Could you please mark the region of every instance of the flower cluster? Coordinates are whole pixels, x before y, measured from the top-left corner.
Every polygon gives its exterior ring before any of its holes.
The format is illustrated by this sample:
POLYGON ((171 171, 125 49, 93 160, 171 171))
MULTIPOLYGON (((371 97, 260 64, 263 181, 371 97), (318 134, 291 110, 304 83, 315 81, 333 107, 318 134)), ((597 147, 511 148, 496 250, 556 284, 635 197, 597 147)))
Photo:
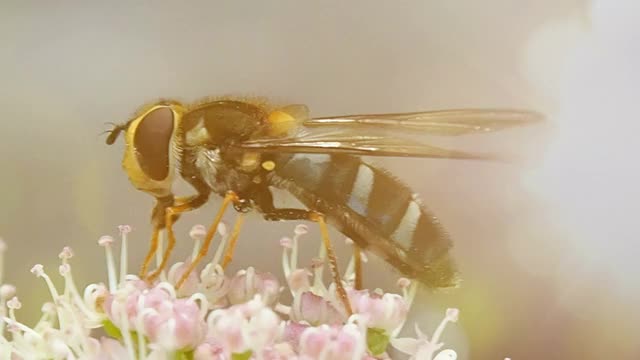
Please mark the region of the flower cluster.
MULTIPOLYGON (((41 264, 32 267, 32 273, 43 279, 53 299, 42 306, 42 317, 35 326, 29 327, 17 320, 15 312, 21 307, 13 285, 0 286, 0 359, 269 359, 389 359, 388 351, 392 347, 414 359, 456 359, 456 353, 449 349, 440 351, 443 345, 439 340, 446 323, 458 321, 458 309, 448 309, 443 320, 430 339, 415 325, 416 338, 398 338, 416 292, 416 284, 404 278, 397 281, 402 294, 354 289, 354 259, 342 279, 353 311, 349 316, 337 294, 335 283, 323 283, 324 247, 308 268, 298 268, 298 242, 308 231, 304 225, 296 226, 293 237, 279 240, 283 249, 282 264, 286 286, 274 275, 257 271, 251 267, 231 275, 226 274, 219 262, 228 237, 225 224, 221 224, 217 230, 222 240, 213 258, 199 273, 193 272, 179 290, 174 286, 185 270, 189 261, 176 263, 154 283, 148 283, 127 272, 127 237, 131 230, 130 226, 120 226, 120 269, 116 269, 112 236, 103 236, 98 242, 105 249, 108 279, 107 284, 90 284, 81 292, 74 283, 70 261, 74 253, 67 246, 59 255, 61 262, 58 271, 64 279, 64 290, 58 291, 41 264)), ((189 234, 195 243, 192 259, 198 251, 206 232, 203 226, 195 226, 189 234)), ((0 239, 0 266, 5 246, 0 239)))

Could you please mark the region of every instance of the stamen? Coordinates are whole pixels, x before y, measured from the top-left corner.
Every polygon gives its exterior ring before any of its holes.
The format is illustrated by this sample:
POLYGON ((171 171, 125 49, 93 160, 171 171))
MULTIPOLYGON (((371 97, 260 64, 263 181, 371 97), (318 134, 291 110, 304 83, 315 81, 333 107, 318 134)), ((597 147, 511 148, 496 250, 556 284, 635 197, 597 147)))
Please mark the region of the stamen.
POLYGON ((70 259, 72 258, 74 254, 71 248, 67 246, 65 246, 59 254, 58 257, 65 263, 70 259))
POLYGON ((14 327, 37 338, 37 339, 42 340, 42 335, 39 334, 29 327, 19 322, 5 316, 1 316, 0 319, 8 324, 9 326, 14 327))
POLYGON ((355 278, 355 257, 353 254, 350 258, 349 262, 343 276, 343 279, 348 283, 352 283, 355 278))
POLYGON ((244 281, 245 280, 244 288, 248 290, 246 291, 251 291, 256 288, 255 284, 256 278, 255 269, 252 267, 248 267, 245 273, 244 281))
POLYGON ((317 258, 319 259, 319 263, 324 264, 321 266, 317 266, 314 270, 314 283, 312 287, 314 292, 318 294, 326 294, 328 290, 327 289, 323 281, 324 265, 326 257, 326 249, 324 244, 320 244, 319 254, 317 258))
POLYGON ((290 264, 289 255, 289 251, 292 247, 292 241, 289 237, 284 237, 280 239, 280 245, 281 245, 283 249, 282 258, 282 266, 285 277, 285 278, 289 278, 290 275, 293 269, 291 269, 290 264))
POLYGON ((72 345, 73 350, 78 354, 82 352, 81 350, 89 351, 89 341, 87 332, 84 331, 84 325, 80 319, 78 318, 78 314, 72 309, 72 305, 70 302, 62 301, 61 306, 66 310, 75 326, 74 327, 70 327, 67 331, 71 332, 74 338, 80 337, 81 341, 81 344, 75 344, 75 346, 72 345))
POLYGON ((15 310, 21 308, 21 304, 17 297, 14 296, 11 300, 8 301, 6 305, 9 310, 9 317, 11 320, 8 325, 8 330, 12 332, 13 342, 16 343, 22 341, 22 335, 19 331, 19 328, 15 325, 17 322, 15 315, 15 310))
MULTIPOLYGON (((5 305, 7 300, 15 296, 16 292, 16 288, 11 285, 7 284, 0 286, 0 315, 5 315, 5 305)), ((4 322, 0 320, 0 337, 1 339, 4 329, 4 322)))
POLYGON ((114 299, 112 306, 112 312, 114 317, 119 317, 121 329, 122 336, 130 359, 135 359, 135 350, 133 346, 133 342, 130 331, 129 326, 129 322, 126 309, 121 303, 121 299, 114 299))
POLYGON ((404 291, 406 292, 406 290, 411 284, 411 280, 407 279, 409 278, 402 277, 398 279, 396 283, 398 287, 399 287, 404 291))
POLYGON ((114 240, 111 236, 102 236, 98 241, 99 245, 104 247, 105 249, 108 274, 109 289, 112 294, 116 291, 117 287, 116 281, 117 277, 115 268, 115 264, 112 251, 111 246, 114 240))
MULTIPOLYGON (((71 302, 78 306, 84 314, 90 321, 95 322, 99 320, 92 311, 88 309, 83 299, 80 295, 78 290, 73 280, 71 272, 71 267, 69 263, 65 263, 66 259, 70 258, 71 257, 63 258, 63 264, 59 268, 59 272, 63 277, 65 281, 65 295, 69 300, 71 302)), ((64 248, 66 249, 71 250, 70 248, 64 248)))
POLYGON ((228 234, 227 227, 225 223, 221 221, 218 225, 217 230, 221 237, 220 243, 217 248, 211 263, 214 267, 219 264, 224 249, 228 240, 230 234, 228 234))
MULTIPOLYGON (((435 345, 439 343, 440 336, 441 336, 448 322, 457 322, 459 310, 454 308, 446 309, 446 313, 445 317, 438 326, 434 332, 430 342, 435 345)), ((418 329, 416 324, 416 328, 418 329)))
POLYGON ((125 279, 127 272, 128 246, 127 235, 132 231, 131 226, 127 225, 119 225, 118 228, 121 235, 121 246, 120 269, 120 284, 122 284, 127 280, 125 279))
POLYGON ((308 228, 305 224, 300 224, 295 227, 293 241, 290 264, 291 269, 293 270, 297 269, 298 247, 298 242, 301 236, 308 233, 308 228))
POLYGON ((155 313, 156 311, 150 308, 145 308, 145 295, 141 294, 138 299, 137 306, 138 314, 135 320, 135 327, 138 334, 137 338, 138 342, 138 355, 142 360, 146 359, 146 351, 144 321, 146 315, 155 313))
POLYGON ((189 298, 193 301, 199 304, 200 313, 199 311, 200 319, 204 320, 206 316, 209 307, 209 303, 205 295, 201 293, 195 293, 189 298))
POLYGON ((52 326, 53 320, 56 314, 56 308, 54 304, 50 302, 47 302, 42 305, 41 309, 42 315, 41 317, 34 327, 36 331, 41 328, 46 326, 48 327, 52 326))
POLYGON ((189 235, 194 241, 194 245, 191 256, 191 260, 195 259, 200 249, 202 240, 203 240, 206 235, 206 228, 202 225, 196 225, 194 226, 193 226, 189 234, 189 235))
POLYGON ((56 309, 61 330, 66 329, 66 322, 62 316, 60 308, 57 305, 60 296, 55 287, 53 283, 49 277, 44 271, 43 265, 37 264, 32 267, 31 272, 38 277, 42 277, 45 281, 47 285, 53 300, 56 305, 56 309))
POLYGON ((107 290, 103 284, 89 284, 85 289, 83 295, 84 304, 91 308, 92 312, 101 313, 104 311, 97 308, 99 304, 98 303, 99 299, 104 299, 107 292, 107 290))
POLYGON ((10 318, 15 321, 16 320, 15 315, 15 310, 20 309, 22 305, 18 298, 14 296, 14 297, 7 302, 7 307, 9 308, 10 318))
POLYGON ((162 282, 157 285, 157 288, 164 290, 174 299, 177 297, 175 288, 170 283, 166 282, 162 282))

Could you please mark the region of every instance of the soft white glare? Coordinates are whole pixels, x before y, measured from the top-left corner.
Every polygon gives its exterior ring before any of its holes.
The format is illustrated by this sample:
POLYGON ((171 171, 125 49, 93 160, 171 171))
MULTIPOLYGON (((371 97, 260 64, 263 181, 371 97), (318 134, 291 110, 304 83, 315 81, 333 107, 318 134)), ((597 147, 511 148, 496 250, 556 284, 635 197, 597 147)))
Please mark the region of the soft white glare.
POLYGON ((631 287, 629 281, 637 282, 631 275, 636 267, 640 229, 637 224, 640 211, 640 165, 636 157, 640 152, 640 121, 637 109, 640 78, 640 43, 634 39, 640 31, 640 1, 593 1, 589 17, 576 17, 551 24, 541 30, 533 37, 528 50, 528 72, 531 80, 543 94, 551 97, 550 119, 555 127, 552 142, 546 147, 543 165, 532 173, 528 180, 534 190, 543 196, 563 226, 562 230, 568 237, 571 247, 562 251, 564 268, 557 269, 559 274, 575 277, 589 278, 584 274, 599 273, 612 278, 619 289, 631 287))

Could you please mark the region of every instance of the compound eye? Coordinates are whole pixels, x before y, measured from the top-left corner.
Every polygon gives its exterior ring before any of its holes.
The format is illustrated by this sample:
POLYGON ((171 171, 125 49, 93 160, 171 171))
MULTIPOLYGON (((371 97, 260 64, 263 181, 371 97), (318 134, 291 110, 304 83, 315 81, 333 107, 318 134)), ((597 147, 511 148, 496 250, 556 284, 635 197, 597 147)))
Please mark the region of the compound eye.
POLYGON ((134 137, 134 145, 138 162, 141 168, 148 177, 154 180, 159 181, 163 180, 169 175, 169 162, 171 139, 174 127, 174 115, 172 110, 167 107, 161 107, 150 112, 141 120, 136 129, 134 137))

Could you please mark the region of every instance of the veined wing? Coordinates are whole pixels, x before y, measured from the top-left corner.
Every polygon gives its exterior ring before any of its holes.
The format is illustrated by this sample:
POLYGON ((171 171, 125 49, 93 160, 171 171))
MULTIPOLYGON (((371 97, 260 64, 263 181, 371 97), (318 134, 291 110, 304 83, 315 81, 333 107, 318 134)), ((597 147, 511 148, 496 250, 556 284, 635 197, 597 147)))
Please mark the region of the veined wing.
POLYGON ((290 137, 269 139, 252 140, 233 145, 243 150, 263 152, 345 154, 371 156, 440 158, 461 159, 497 159, 489 155, 477 154, 441 148, 423 143, 407 137, 402 137, 375 135, 363 135, 362 131, 356 132, 346 127, 344 131, 316 132, 308 132, 290 137))
POLYGON ((508 128, 528 125, 542 120, 543 116, 539 113, 525 110, 509 109, 455 109, 453 110, 445 110, 407 113, 369 114, 323 117, 309 119, 303 122, 304 126, 311 127, 336 126, 355 129, 376 128, 390 128, 394 130, 405 130, 438 135, 454 136, 475 133, 482 133, 496 131, 508 128))
MULTIPOLYGON (((275 132, 278 136, 259 137, 232 145, 238 149, 259 152, 302 153, 344 154, 373 156, 441 158, 456 159, 499 159, 499 157, 487 154, 471 153, 441 148, 417 140, 416 136, 433 135, 457 135, 495 131, 512 127, 528 125, 541 120, 543 116, 534 112, 522 110, 494 109, 472 109, 386 114, 352 115, 314 118, 307 118, 306 107, 294 105, 286 109, 289 114, 293 112, 297 116, 285 116, 286 122, 266 123, 266 126, 280 126, 284 124, 293 131, 284 134, 280 131, 275 132)), ((269 133, 269 128, 264 132, 269 133)))

